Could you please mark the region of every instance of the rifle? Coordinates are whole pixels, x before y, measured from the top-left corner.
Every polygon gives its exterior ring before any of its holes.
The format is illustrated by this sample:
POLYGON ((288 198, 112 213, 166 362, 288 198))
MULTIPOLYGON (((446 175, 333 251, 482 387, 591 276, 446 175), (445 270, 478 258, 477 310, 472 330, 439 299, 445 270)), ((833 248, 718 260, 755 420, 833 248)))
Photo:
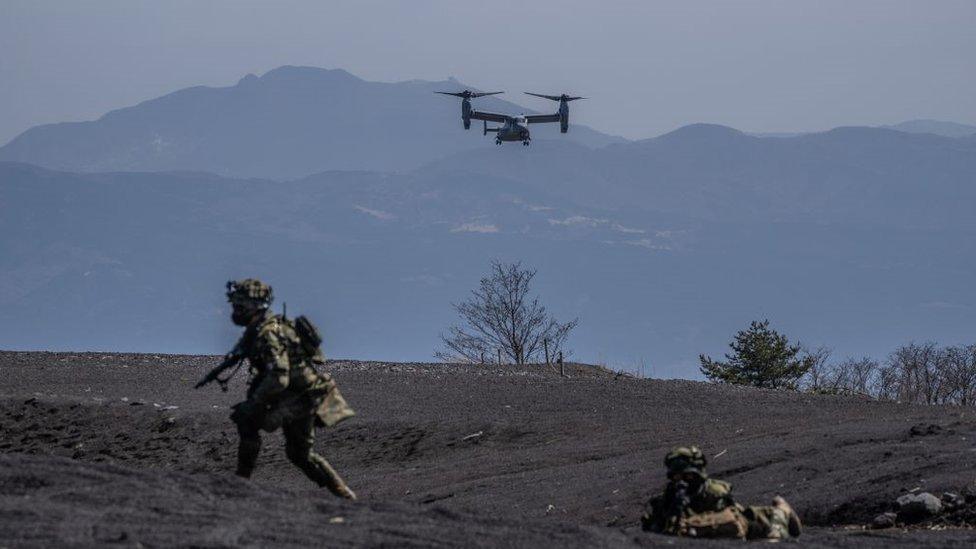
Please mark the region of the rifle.
POLYGON ((227 386, 229 381, 236 373, 239 369, 245 357, 245 349, 250 346, 250 342, 254 337, 256 331, 250 328, 246 330, 244 335, 231 351, 227 354, 219 365, 208 372, 193 388, 198 389, 214 381, 218 382, 223 392, 227 392, 227 386), (226 377, 221 379, 220 374, 232 367, 236 368, 226 377))
POLYGON ((217 381, 223 392, 227 392, 227 386, 229 381, 236 373, 244 359, 243 355, 237 354, 233 352, 226 354, 224 359, 219 365, 208 372, 199 382, 195 384, 194 388, 199 389, 214 381, 217 381), (225 378, 221 378, 220 374, 226 370, 236 365, 235 369, 231 374, 225 378))
POLYGON ((683 527, 682 521, 685 517, 686 511, 690 504, 690 498, 688 495, 688 483, 682 480, 674 483, 674 489, 667 512, 665 524, 665 532, 681 536, 683 527))

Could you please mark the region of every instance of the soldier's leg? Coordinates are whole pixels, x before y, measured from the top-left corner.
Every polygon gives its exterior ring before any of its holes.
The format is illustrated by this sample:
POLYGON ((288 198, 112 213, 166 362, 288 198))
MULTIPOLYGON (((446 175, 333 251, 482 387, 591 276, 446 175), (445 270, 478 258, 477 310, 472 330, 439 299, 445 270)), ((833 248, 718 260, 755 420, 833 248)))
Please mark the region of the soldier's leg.
POLYGON ((773 500, 773 506, 781 511, 785 518, 787 525, 787 531, 791 537, 800 537, 802 528, 799 517, 791 506, 787 503, 785 499, 777 495, 773 500))
POLYGON ((236 411, 230 416, 237 427, 239 438, 238 455, 236 475, 249 479, 255 469, 262 442, 260 432, 260 422, 254 417, 236 411))
POLYGON ((313 481, 320 486, 326 488, 335 495, 347 499, 356 499, 356 495, 344 482, 327 460, 313 450, 315 427, 315 418, 314 413, 291 419, 283 423, 283 431, 286 441, 286 454, 289 460, 298 467, 313 481))
POLYGON ((744 515, 749 519, 749 524, 747 538, 752 539, 785 539, 799 536, 801 532, 801 526, 798 516, 784 499, 777 496, 771 506, 749 506, 744 511, 744 515))

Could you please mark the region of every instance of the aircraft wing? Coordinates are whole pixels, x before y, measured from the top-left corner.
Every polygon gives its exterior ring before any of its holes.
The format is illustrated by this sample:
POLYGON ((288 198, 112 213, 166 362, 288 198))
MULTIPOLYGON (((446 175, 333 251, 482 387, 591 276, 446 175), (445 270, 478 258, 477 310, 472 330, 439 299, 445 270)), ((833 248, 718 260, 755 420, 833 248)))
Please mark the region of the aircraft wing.
POLYGON ((558 113, 554 114, 525 115, 527 123, 531 124, 538 123, 550 123, 559 122, 561 119, 560 115, 558 113))
POLYGON ((495 113, 473 110, 470 115, 471 119, 503 123, 510 119, 511 117, 507 115, 495 113))

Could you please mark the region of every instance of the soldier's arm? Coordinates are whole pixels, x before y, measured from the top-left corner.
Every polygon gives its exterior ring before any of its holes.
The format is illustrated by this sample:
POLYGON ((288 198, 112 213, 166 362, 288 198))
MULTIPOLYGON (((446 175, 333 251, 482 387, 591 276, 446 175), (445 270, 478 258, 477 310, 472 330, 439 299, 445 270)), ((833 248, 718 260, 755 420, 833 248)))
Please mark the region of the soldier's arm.
POLYGON ((663 496, 658 495, 649 500, 645 506, 645 511, 641 518, 641 524, 643 531, 660 532, 663 530, 664 519, 663 512, 663 496))
POLYGON ((708 510, 715 511, 720 511, 728 507, 734 507, 736 503, 732 494, 732 486, 729 482, 713 479, 708 479, 704 487, 705 502, 705 506, 708 510))
POLYGON ((255 359, 264 373, 261 378, 251 397, 254 402, 259 405, 267 404, 288 387, 289 379, 289 373, 290 365, 286 347, 284 343, 277 334, 270 331, 259 334, 255 343, 255 359))
POLYGON ((647 531, 656 531, 655 526, 655 522, 653 509, 649 506, 645 507, 645 511, 641 517, 641 524, 642 530, 647 531))

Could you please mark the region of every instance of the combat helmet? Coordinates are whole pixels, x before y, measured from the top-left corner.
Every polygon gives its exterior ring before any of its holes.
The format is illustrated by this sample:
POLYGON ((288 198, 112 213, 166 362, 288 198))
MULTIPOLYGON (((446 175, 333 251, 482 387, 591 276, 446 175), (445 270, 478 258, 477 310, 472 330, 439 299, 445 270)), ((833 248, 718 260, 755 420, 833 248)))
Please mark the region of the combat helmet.
POLYGON ((703 478, 706 477, 705 469, 707 462, 706 458, 702 451, 696 446, 690 446, 686 447, 677 447, 673 449, 665 456, 664 462, 669 477, 676 474, 687 473, 696 473, 703 478))
POLYGON ((228 281, 226 286, 227 290, 226 294, 229 302, 233 305, 241 305, 249 308, 264 309, 269 308, 273 300, 273 292, 271 286, 257 279, 249 278, 237 281, 228 281))

